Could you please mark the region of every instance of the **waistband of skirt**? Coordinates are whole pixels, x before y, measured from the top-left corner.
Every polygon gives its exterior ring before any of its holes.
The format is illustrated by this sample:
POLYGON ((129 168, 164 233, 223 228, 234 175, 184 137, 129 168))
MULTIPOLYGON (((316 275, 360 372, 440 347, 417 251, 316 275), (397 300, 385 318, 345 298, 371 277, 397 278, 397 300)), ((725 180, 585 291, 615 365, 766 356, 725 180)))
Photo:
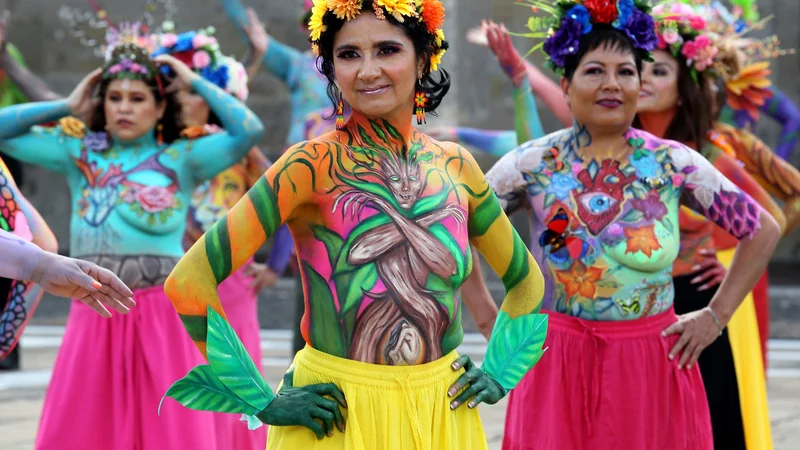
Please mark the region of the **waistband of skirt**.
POLYGON ((548 332, 558 331, 571 333, 582 334, 588 331, 595 335, 619 338, 632 338, 659 335, 665 329, 678 320, 674 310, 670 309, 655 315, 631 320, 613 321, 597 321, 582 319, 552 311, 541 311, 548 314, 548 332))
POLYGON ((335 382, 352 383, 387 388, 396 388, 398 381, 409 387, 422 387, 438 383, 444 380, 452 379, 455 373, 451 365, 459 356, 455 350, 436 360, 425 364, 400 366, 379 365, 337 357, 320 351, 307 345, 296 354, 294 361, 295 365, 330 378, 335 382))

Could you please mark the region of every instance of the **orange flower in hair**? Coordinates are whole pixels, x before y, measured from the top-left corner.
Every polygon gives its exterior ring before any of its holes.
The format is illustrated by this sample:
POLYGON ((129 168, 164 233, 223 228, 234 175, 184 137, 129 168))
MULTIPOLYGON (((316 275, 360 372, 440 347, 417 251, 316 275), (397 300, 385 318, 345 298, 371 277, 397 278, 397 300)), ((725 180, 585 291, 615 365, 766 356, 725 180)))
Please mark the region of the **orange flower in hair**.
POLYGON ((440 0, 423 0, 421 13, 422 19, 426 26, 428 33, 434 34, 443 26, 445 15, 445 9, 440 0))
POLYGON ((336 17, 343 20, 349 21, 355 18, 359 14, 362 7, 362 0, 327 0, 327 6, 329 10, 333 12, 336 17))

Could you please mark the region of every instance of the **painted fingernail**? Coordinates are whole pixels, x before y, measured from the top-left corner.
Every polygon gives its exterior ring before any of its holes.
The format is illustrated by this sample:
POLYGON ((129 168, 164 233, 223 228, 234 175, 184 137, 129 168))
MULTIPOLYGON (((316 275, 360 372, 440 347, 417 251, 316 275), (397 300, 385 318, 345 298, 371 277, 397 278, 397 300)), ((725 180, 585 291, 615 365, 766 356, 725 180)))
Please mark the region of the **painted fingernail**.
POLYGON ((456 392, 455 389, 450 389, 448 392, 448 396, 451 396, 452 397, 455 393, 456 392))
POLYGON ((471 401, 468 405, 468 407, 472 409, 473 408, 476 406, 474 401, 471 401))
POLYGON ((453 369, 456 370, 460 367, 458 363, 456 362, 457 363, 453 363, 452 366, 453 369))
POLYGON ((666 335, 667 337, 666 332, 663 332, 661 333, 662 337, 666 337, 666 335))
POLYGON ((694 265, 696 266, 693 266, 691 270, 693 271, 701 269, 700 268, 700 266, 698 265, 694 265))
POLYGON ((99 289, 102 288, 102 284, 99 282, 95 280, 96 281, 93 281, 92 285, 95 289, 99 289))
POLYGON ((674 356, 671 354, 667 356, 669 357, 668 358, 671 360, 673 360, 674 356))

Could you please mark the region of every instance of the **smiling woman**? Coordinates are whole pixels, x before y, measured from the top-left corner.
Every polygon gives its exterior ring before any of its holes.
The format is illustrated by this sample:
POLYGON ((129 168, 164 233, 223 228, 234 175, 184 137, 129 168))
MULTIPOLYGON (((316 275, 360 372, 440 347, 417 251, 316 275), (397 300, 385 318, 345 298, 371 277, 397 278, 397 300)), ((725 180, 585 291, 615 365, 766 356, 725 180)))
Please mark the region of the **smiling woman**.
MULTIPOLYGON (((532 31, 543 38, 549 65, 562 75, 561 87, 574 118, 573 127, 524 144, 507 154, 486 175, 506 212, 527 208, 534 236, 539 237, 530 250, 544 272, 546 289, 543 304, 549 315, 548 353, 510 395, 503 448, 559 449, 706 450, 713 448, 709 413, 701 375, 695 363, 700 352, 716 339, 766 264, 779 236, 777 224, 757 203, 690 148, 631 127, 640 97, 642 65, 659 40, 645 0, 551 2, 526 0, 541 10, 553 13, 554 21, 533 18, 530 25, 556 23, 555 28, 532 31), (707 308, 679 317, 673 310, 672 268, 681 247, 677 212, 683 204, 742 240, 731 273, 707 308)), ((464 290, 464 301, 480 290, 464 290)))
POLYGON ((14 106, 0 110, 0 151, 32 164, 63 174, 67 178, 71 199, 70 253, 117 273, 132 290, 140 305, 130 313, 105 320, 78 299, 73 301, 60 353, 52 373, 55 380, 46 395, 36 448, 85 449, 152 449, 175 448, 217 449, 214 417, 184 410, 176 405, 166 406, 169 417, 159 418, 154 407, 172 381, 201 360, 187 335, 169 331, 179 329, 180 323, 163 291, 163 283, 172 267, 183 254, 182 241, 191 194, 196 185, 239 161, 264 131, 262 124, 241 102, 196 75, 177 59, 163 55, 154 60, 143 46, 148 42, 137 27, 122 25, 111 34, 106 64, 86 76, 67 99, 14 106), (167 91, 159 66, 169 65, 181 80, 201 95, 225 126, 225 132, 190 141, 180 138, 180 115, 175 97, 167 91), (87 126, 70 116, 89 117, 87 126), (38 125, 58 120, 55 128, 38 125), (83 358, 91 348, 92 358, 83 358))
POLYGON ((271 424, 267 448, 368 449, 422 448, 453 449, 483 449, 487 447, 476 405, 498 402, 540 358, 547 319, 538 313, 542 290, 541 272, 498 204, 476 162, 466 150, 453 144, 435 141, 412 127, 412 117, 434 112, 449 88, 449 78, 437 67, 447 46, 442 30, 444 10, 439 0, 316 0, 309 27, 321 70, 329 80, 328 92, 341 113, 345 101, 353 108, 349 121, 339 118, 336 131, 292 147, 273 165, 251 191, 187 253, 170 276, 165 287, 191 336, 210 363, 196 368, 167 392, 187 407, 248 415, 250 425, 271 424), (300 262, 306 306, 300 327, 307 346, 299 352, 276 395, 254 373, 251 361, 229 362, 226 342, 235 342, 217 297, 217 286, 258 248, 284 222, 292 231, 300 262), (456 294, 472 267, 470 244, 479 250, 503 280, 507 293, 481 368, 454 351, 463 338, 461 302, 456 294), (199 379, 209 390, 227 386, 230 393, 224 401, 210 394, 198 396, 193 388, 199 379), (347 427, 340 407, 347 408, 347 427))

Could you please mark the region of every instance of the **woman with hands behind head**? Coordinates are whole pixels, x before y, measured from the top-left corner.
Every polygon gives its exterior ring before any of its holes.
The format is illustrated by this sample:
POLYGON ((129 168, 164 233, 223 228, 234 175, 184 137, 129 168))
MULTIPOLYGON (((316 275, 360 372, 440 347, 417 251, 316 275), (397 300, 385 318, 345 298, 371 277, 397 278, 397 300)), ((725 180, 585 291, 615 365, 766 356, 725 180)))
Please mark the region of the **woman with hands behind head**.
POLYGON ((263 133, 263 125, 241 102, 201 78, 172 56, 164 55, 152 60, 136 27, 123 25, 113 37, 105 66, 88 74, 67 99, 14 106, 0 110, 0 151, 66 176, 72 201, 71 254, 117 273, 138 299, 138 307, 129 314, 104 320, 84 304, 74 301, 45 402, 36 446, 41 449, 190 448, 216 448, 213 415, 180 410, 176 405, 172 416, 158 418, 157 404, 170 382, 198 362, 201 358, 185 335, 173 331, 181 325, 162 289, 165 278, 183 254, 182 241, 192 191, 200 183, 240 160, 263 133), (223 123, 226 131, 191 141, 179 137, 181 126, 179 106, 156 65, 169 65, 179 79, 200 94, 223 123), (89 117, 87 126, 67 116, 89 117), (36 124, 59 121, 56 127, 44 128, 36 124), (93 358, 83 357, 92 350, 93 358))

